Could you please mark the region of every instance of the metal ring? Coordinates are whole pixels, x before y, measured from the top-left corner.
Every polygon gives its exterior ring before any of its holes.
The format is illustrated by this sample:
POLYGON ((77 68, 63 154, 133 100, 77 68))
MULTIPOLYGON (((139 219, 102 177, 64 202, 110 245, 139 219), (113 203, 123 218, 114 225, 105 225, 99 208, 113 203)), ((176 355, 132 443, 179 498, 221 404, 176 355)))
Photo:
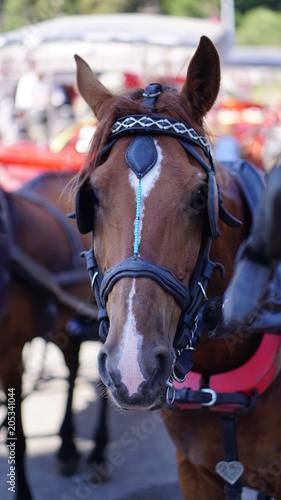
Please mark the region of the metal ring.
POLYGON ((211 395, 211 400, 209 402, 203 403, 202 401, 201 406, 211 406, 215 404, 217 400, 217 394, 214 390, 207 388, 202 388, 201 391, 207 393, 211 395))
POLYGON ((168 386, 166 394, 166 400, 167 404, 171 405, 171 403, 172 405, 175 399, 175 388, 172 386, 168 386), (171 397, 169 396, 170 392, 171 390, 171 397))
POLYGON ((161 91, 162 90, 158 91, 155 93, 148 94, 144 92, 143 92, 142 96, 145 97, 153 98, 158 96, 163 92, 161 91))
POLYGON ((173 370, 172 375, 175 381, 179 383, 183 383, 186 379, 186 375, 183 376, 183 378, 178 377, 175 372, 175 370, 173 370))

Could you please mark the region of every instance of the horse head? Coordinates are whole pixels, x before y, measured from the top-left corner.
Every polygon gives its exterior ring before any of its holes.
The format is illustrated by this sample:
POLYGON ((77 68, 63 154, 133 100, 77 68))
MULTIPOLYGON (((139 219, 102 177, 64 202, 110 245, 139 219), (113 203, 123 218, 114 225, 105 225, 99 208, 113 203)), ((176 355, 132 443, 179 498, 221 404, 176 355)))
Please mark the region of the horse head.
POLYGON ((89 67, 80 57, 76 56, 78 89, 99 120, 99 127, 94 136, 87 163, 80 177, 76 202, 76 216, 79 229, 83 233, 93 230, 94 251, 92 259, 97 261, 98 270, 93 277, 93 284, 101 278, 97 300, 100 305, 100 319, 107 322, 104 333, 105 341, 98 358, 100 376, 118 405, 124 408, 156 409, 164 404, 166 391, 179 353, 192 346, 198 310, 213 269, 209 256, 210 241, 218 237, 219 194, 212 151, 203 126, 203 119, 216 100, 220 83, 220 60, 216 49, 208 37, 202 37, 188 68, 186 80, 180 92, 160 84, 151 84, 145 89, 134 89, 120 96, 114 95, 100 83, 89 67))

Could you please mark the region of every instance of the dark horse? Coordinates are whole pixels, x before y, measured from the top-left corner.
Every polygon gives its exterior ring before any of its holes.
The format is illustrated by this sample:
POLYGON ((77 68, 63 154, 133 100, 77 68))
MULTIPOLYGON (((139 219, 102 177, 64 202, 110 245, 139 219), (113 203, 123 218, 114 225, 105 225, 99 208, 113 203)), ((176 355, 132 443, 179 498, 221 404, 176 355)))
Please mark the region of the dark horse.
MULTIPOLYGON (((66 214, 69 210, 70 182, 71 174, 60 174, 52 173, 35 179, 16 192, 5 192, 0 188, 0 323, 1 327, 0 348, 0 374, 7 397, 8 407, 8 437, 16 436, 15 466, 17 483, 16 488, 17 498, 27 500, 31 498, 30 489, 26 478, 24 462, 25 440, 21 417, 21 387, 23 367, 22 360, 22 351, 24 344, 39 336, 52 341, 62 350, 69 372, 69 391, 65 416, 60 432, 62 443, 58 456, 62 473, 73 473, 79 457, 73 439, 75 430, 71 408, 74 384, 78 368, 80 337, 67 335, 65 328, 69 321, 78 318, 80 322, 85 318, 92 318, 92 326, 91 339, 98 340, 96 314, 95 308, 88 305, 90 297, 88 283, 85 279, 85 269, 81 267, 79 252, 91 244, 88 237, 81 238, 73 221, 67 219, 66 214)), ((104 419, 105 401, 102 402, 101 427, 97 430, 98 460, 102 458, 104 445, 107 439, 104 419)), ((90 458, 95 461, 95 455, 90 458)))
POLYGON ((260 203, 259 209, 249 237, 240 249, 233 277, 225 294, 223 307, 225 327, 227 332, 235 331, 238 327, 258 331, 280 332, 281 318, 281 232, 279 216, 281 216, 281 166, 275 166, 268 175, 266 188, 260 203))
MULTIPOLYGON (((203 300, 207 300, 206 291, 207 283, 209 300, 222 296, 232 276, 235 258, 242 241, 248 237, 253 213, 239 179, 243 173, 234 172, 224 164, 216 167, 202 119, 215 103, 220 84, 220 61, 215 47, 208 38, 202 37, 188 68, 186 80, 180 93, 160 84, 151 84, 144 89, 134 89, 120 96, 114 95, 100 83, 89 67, 80 57, 76 56, 78 85, 81 94, 101 122, 93 140, 87 163, 78 182, 76 201, 77 224, 82 233, 94 232, 93 252, 88 254, 88 263, 100 311, 100 332, 105 342, 99 353, 99 372, 115 401, 121 408, 148 410, 162 407, 163 417, 176 446, 180 483, 184 498, 194 500, 239 499, 242 486, 249 486, 281 500, 281 440, 277 430, 280 426, 280 358, 277 347, 269 379, 265 377, 262 387, 259 372, 266 365, 268 353, 262 346, 279 341, 277 336, 258 334, 241 337, 240 332, 235 333, 232 344, 222 339, 212 340, 204 329, 211 317, 202 315, 200 307, 203 300), (179 400, 185 401, 180 410, 179 400)), ((255 176, 254 169, 245 164, 244 185, 255 176)), ((264 182, 260 179, 260 192, 264 182)))

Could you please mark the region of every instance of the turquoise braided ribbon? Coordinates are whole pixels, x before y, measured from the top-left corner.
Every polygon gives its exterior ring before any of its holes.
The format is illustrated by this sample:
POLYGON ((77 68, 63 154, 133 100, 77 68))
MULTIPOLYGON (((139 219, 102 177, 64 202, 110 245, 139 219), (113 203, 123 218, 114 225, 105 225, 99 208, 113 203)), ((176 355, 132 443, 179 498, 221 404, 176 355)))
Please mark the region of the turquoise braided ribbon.
POLYGON ((136 216, 135 223, 135 231, 134 250, 134 255, 138 255, 139 238, 140 222, 141 199, 141 179, 139 179, 138 189, 137 194, 136 216))

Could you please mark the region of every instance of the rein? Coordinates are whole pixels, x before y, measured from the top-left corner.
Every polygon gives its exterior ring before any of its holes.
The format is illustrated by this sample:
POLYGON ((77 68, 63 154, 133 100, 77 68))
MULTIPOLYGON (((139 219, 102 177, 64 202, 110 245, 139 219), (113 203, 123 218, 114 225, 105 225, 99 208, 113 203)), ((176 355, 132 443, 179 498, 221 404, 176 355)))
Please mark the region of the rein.
POLYGON ((82 184, 77 193, 76 198, 75 215, 78 228, 81 233, 86 233, 92 231, 92 248, 87 252, 83 252, 89 273, 92 287, 94 291, 99 311, 100 333, 102 340, 106 339, 109 329, 109 320, 106 308, 107 297, 116 282, 124 277, 147 277, 154 280, 167 292, 173 295, 182 310, 174 341, 174 345, 176 356, 172 374, 167 382, 167 401, 170 405, 174 401, 175 391, 173 384, 173 379, 182 382, 193 365, 192 355, 200 339, 200 329, 198 325, 198 315, 202 301, 207 299, 206 294, 207 285, 217 267, 224 278, 224 267, 219 263, 213 263, 209 257, 210 248, 212 240, 219 237, 218 222, 219 215, 224 222, 233 227, 238 227, 242 224, 223 208, 219 188, 215 178, 216 168, 211 146, 206 137, 200 135, 188 124, 168 118, 162 117, 154 113, 155 103, 156 98, 167 88, 157 83, 148 85, 143 94, 144 102, 148 107, 151 114, 132 115, 119 118, 112 127, 107 143, 100 156, 108 153, 119 138, 125 136, 132 135, 133 139, 128 147, 125 157, 128 166, 135 174, 139 181, 139 188, 137 204, 134 252, 130 258, 123 261, 107 271, 104 276, 96 260, 94 252, 93 203, 93 194, 88 179, 82 184), (159 134, 176 138, 187 152, 197 160, 206 172, 208 177, 207 212, 198 259, 195 271, 189 288, 185 285, 167 268, 141 258, 138 254, 138 233, 137 224, 139 199, 141 195, 141 180, 154 165, 157 159, 157 151, 151 136, 159 134), (197 151, 198 146, 203 153, 204 157, 197 151))

